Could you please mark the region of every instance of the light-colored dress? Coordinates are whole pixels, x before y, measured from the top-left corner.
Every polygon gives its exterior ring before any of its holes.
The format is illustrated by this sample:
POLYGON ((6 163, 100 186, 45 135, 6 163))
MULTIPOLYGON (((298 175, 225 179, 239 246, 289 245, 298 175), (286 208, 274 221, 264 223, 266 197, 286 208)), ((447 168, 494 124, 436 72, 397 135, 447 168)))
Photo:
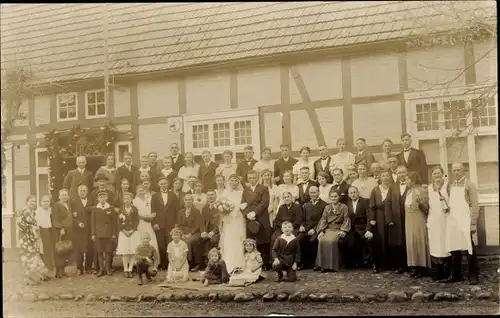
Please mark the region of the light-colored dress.
POLYGON ((228 164, 221 163, 216 169, 216 174, 219 175, 223 175, 226 183, 226 185, 228 181, 230 176, 236 173, 236 169, 237 165, 232 163, 228 164))
POLYGON ((243 268, 245 264, 245 260, 243 248, 243 242, 246 238, 246 221, 240 210, 240 206, 242 199, 243 190, 232 190, 228 189, 223 193, 222 198, 228 200, 234 205, 234 209, 228 214, 222 216, 222 224, 220 234, 219 246, 221 251, 222 258, 225 262, 227 267, 227 272, 230 273, 234 268, 238 267, 243 268))
POLYGON ((368 178, 363 180, 359 178, 353 181, 351 185, 356 187, 358 188, 360 197, 367 199, 370 199, 371 193, 374 188, 378 186, 378 184, 377 180, 372 177, 368 177, 368 178))
POLYGON ((283 194, 286 192, 290 192, 292 194, 294 202, 296 200, 298 200, 299 196, 299 189, 297 185, 293 184, 288 185, 286 184, 280 184, 278 187, 278 191, 279 199, 278 208, 283 204, 284 204, 283 198, 283 194))
POLYGON ((189 280, 189 265, 187 259, 188 246, 183 240, 179 240, 178 244, 173 241, 170 242, 167 247, 167 253, 169 256, 169 261, 166 280, 168 282, 185 282, 189 280), (180 261, 182 260, 186 260, 179 271, 175 271, 172 261, 180 261))
POLYGON ((193 194, 194 203, 194 207, 199 211, 201 212, 203 208, 207 203, 207 195, 204 193, 200 193, 202 194, 193 194))
MULTIPOLYGON (((142 233, 147 232, 150 234, 151 239, 150 244, 155 248, 157 253, 159 252, 157 238, 150 221, 143 219, 145 217, 152 217, 151 204, 151 195, 147 194, 144 200, 138 197, 133 199, 133 205, 138 209, 139 219, 139 224, 137 228, 138 232, 142 233)), ((155 264, 160 260, 155 260, 155 264)))
POLYGON ((190 167, 184 166, 180 168, 178 173, 178 177, 183 180, 183 186, 182 191, 187 193, 190 189, 188 183, 187 185, 187 181, 190 176, 194 176, 198 179, 199 171, 199 166, 200 165, 196 164, 194 166, 190 167))
POLYGON ((255 250, 251 252, 244 254, 245 261, 245 265, 242 272, 233 274, 230 276, 229 285, 234 286, 247 286, 257 281, 262 275, 262 269, 263 261, 260 252, 255 250), (256 267, 258 267, 258 269, 254 271, 251 270, 256 267))
POLYGON ((298 175, 296 184, 297 183, 298 184, 302 182, 302 178, 300 176, 300 169, 305 166, 310 168, 309 169, 309 175, 310 180, 314 180, 315 173, 314 160, 313 160, 309 158, 307 162, 305 162, 301 159, 298 160, 298 161, 293 167, 292 171, 293 175, 298 175))
POLYGON ((327 203, 330 203, 330 199, 329 196, 331 189, 333 185, 331 184, 327 184, 323 186, 318 186, 319 190, 319 195, 320 199, 321 199, 327 203))
POLYGON ((448 194, 446 190, 447 188, 447 183, 446 181, 440 189, 434 189, 434 185, 429 185, 428 189, 429 203, 429 212, 427 220, 427 227, 428 231, 430 255, 437 258, 447 257, 451 255, 446 249, 446 225, 448 214, 444 211, 442 202, 440 198, 442 197, 447 202, 449 202, 448 194))
POLYGON ((217 199, 221 198, 221 197, 226 190, 227 189, 216 189, 215 191, 217 198, 217 199))
POLYGON ((268 212, 270 220, 270 224, 272 224, 277 213, 278 208, 279 192, 279 188, 276 184, 272 184, 271 188, 268 187, 269 191, 269 201, 268 212))
POLYGON ((404 205, 405 205, 405 232, 407 255, 407 265, 410 267, 430 267, 431 263, 428 242, 426 215, 421 209, 416 199, 418 191, 422 197, 426 191, 422 188, 417 187, 409 190, 406 197, 404 205))
POLYGON ((274 175, 274 161, 272 160, 267 161, 261 160, 254 165, 254 166, 253 170, 259 173, 259 178, 261 178, 261 172, 265 170, 270 170, 272 174, 273 177, 274 175))
MULTIPOLYGON (((116 173, 116 169, 115 167, 109 168, 105 166, 101 166, 97 171, 95 175, 96 176, 100 174, 101 173, 105 175, 108 179, 106 182, 106 188, 111 191, 115 193, 115 187, 116 181, 115 183, 116 173)), ((97 187, 97 184, 94 183, 94 187, 97 187)), ((92 192, 92 189, 89 189, 89 193, 92 192)))
POLYGON ((331 167, 335 168, 339 168, 343 170, 345 176, 349 175, 348 174, 348 166, 354 164, 355 162, 355 155, 352 153, 346 151, 341 153, 340 152, 332 156, 331 167))

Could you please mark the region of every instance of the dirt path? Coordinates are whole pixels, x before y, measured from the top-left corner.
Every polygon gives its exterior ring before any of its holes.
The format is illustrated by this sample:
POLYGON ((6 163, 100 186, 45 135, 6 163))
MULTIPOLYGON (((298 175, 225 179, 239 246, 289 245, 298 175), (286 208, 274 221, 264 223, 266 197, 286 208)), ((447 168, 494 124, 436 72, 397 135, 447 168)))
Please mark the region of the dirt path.
POLYGON ((102 316, 106 317, 121 316, 166 316, 177 317, 182 316, 186 317, 207 316, 265 316, 272 313, 291 314, 307 316, 350 316, 365 315, 369 316, 414 315, 494 315, 500 313, 498 304, 489 302, 453 303, 429 303, 421 304, 409 303, 397 304, 393 303, 351 304, 334 305, 330 304, 271 303, 254 302, 241 304, 233 303, 208 303, 202 302, 182 303, 163 303, 155 305, 151 303, 91 303, 93 304, 74 302, 52 301, 48 302, 24 303, 13 304, 4 309, 4 317, 66 317, 70 316, 77 317, 102 316))

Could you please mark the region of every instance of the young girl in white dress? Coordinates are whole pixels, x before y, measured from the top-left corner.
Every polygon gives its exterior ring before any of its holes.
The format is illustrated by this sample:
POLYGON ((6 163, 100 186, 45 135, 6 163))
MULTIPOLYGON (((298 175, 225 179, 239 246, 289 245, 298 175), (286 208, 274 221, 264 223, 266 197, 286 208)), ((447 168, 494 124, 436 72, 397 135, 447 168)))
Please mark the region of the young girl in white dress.
POLYGON ((260 253, 257 249, 256 241, 252 239, 248 238, 244 240, 243 245, 245 261, 244 267, 240 269, 236 269, 231 275, 229 281, 229 286, 247 286, 257 281, 261 278, 265 278, 262 275, 262 271, 263 261, 260 253))
MULTIPOLYGON (((157 215, 151 212, 151 194, 147 193, 147 189, 143 185, 139 185, 137 188, 136 196, 133 201, 133 205, 137 208, 139 216, 139 223, 137 229, 140 233, 147 232, 150 234, 151 239, 150 243, 155 249, 158 254, 158 245, 155 233, 151 224, 152 219, 157 215)), ((155 260, 155 268, 159 260, 155 260)))
POLYGON ((189 265, 187 260, 188 252, 188 246, 181 238, 183 234, 182 230, 178 227, 174 227, 170 233, 172 240, 168 245, 167 248, 168 259, 169 261, 167 273, 166 282, 170 283, 175 282, 185 282, 189 280, 189 265))
POLYGON ((123 195, 123 207, 119 210, 118 221, 120 233, 119 232, 116 254, 122 256, 123 268, 125 277, 130 278, 132 277, 132 269, 134 262, 134 256, 137 248, 141 243, 141 235, 138 230, 139 218, 138 212, 136 207, 132 206, 132 200, 133 196, 132 193, 126 192, 123 195))

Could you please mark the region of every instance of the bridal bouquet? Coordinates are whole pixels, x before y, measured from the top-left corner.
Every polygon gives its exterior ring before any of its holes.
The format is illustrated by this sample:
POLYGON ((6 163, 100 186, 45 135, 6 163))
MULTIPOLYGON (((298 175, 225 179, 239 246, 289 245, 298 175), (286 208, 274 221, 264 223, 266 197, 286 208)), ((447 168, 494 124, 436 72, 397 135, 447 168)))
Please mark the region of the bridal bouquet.
POLYGON ((234 204, 230 201, 226 199, 222 198, 223 199, 220 199, 215 202, 215 206, 220 216, 221 215, 226 215, 231 213, 235 208, 234 204))

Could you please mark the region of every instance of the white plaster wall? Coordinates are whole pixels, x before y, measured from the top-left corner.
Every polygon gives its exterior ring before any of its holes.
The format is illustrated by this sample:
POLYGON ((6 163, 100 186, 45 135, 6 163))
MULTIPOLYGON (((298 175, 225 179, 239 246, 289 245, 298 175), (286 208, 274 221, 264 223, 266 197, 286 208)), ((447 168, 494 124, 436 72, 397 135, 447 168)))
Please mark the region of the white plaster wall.
POLYGON ((130 103, 130 88, 126 87, 121 87, 118 89, 113 90, 114 106, 114 113, 115 117, 128 116, 131 114, 130 103))
POLYGON ((186 78, 187 106, 187 114, 210 113, 210 112, 228 110, 230 109, 230 78, 229 73, 222 73, 218 74, 215 74, 186 78))
POLYGON ((499 217, 499 206, 484 206, 485 221, 486 243, 487 245, 492 246, 497 246, 500 244, 499 235, 499 226, 500 222, 499 217))
POLYGON ((319 120, 320 126, 324 136, 326 145, 328 148, 332 148, 336 147, 336 143, 338 138, 344 137, 344 126, 343 111, 343 107, 329 107, 327 108, 318 108, 315 110, 317 114, 319 120))
POLYGON ((473 48, 474 52, 476 76, 476 82, 479 84, 483 84, 489 82, 496 82, 498 77, 497 74, 497 44, 493 41, 487 41, 489 42, 476 43, 473 48))
POLYGON ((498 162, 498 136, 477 136, 476 139, 476 158, 477 162, 485 161, 490 162, 498 162))
POLYGON ((16 212, 20 210, 25 206, 27 197, 31 194, 30 191, 30 181, 28 180, 15 180, 14 183, 15 190, 14 193, 15 193, 14 198, 14 211, 16 212))
POLYGON ((433 139, 431 140, 423 140, 419 141, 419 148, 424 152, 426 156, 426 160, 428 165, 435 165, 440 164, 440 151, 439 140, 437 139, 433 139))
POLYGON ((307 113, 305 110, 295 110, 291 112, 291 142, 293 151, 297 151, 304 146, 308 146, 314 149, 318 147, 317 142, 316 136, 312 127, 311 122, 307 113))
POLYGON ((394 54, 377 54, 379 55, 355 57, 350 60, 351 78, 351 88, 353 97, 357 97, 374 96, 394 94, 400 92, 399 78, 398 55, 394 54))
POLYGON ((179 114, 178 81, 146 81, 138 83, 138 110, 140 119, 145 118, 168 116, 174 116, 179 114))
POLYGON ((406 55, 407 64, 408 84, 409 90, 442 89, 465 85, 465 75, 463 71, 465 66, 464 57, 464 48, 460 45, 449 47, 435 47, 409 51, 406 55))
POLYGON ((159 158, 169 155, 169 148, 170 144, 176 142, 180 145, 180 133, 171 133, 168 128, 166 120, 164 124, 139 125, 139 150, 141 156, 146 155, 150 152, 153 151, 157 152, 159 158))
POLYGON ((280 113, 266 113, 264 116, 264 125, 265 129, 264 133, 265 139, 265 146, 270 147, 274 153, 280 150, 278 149, 282 143, 283 139, 282 126, 282 119, 280 113))
POLYGON ((30 174, 30 167, 29 162, 30 158, 29 149, 29 145, 25 144, 17 146, 14 146, 14 175, 19 176, 31 175, 30 174))
POLYGON ((467 141, 466 137, 461 137, 459 138, 447 138, 446 145, 448 163, 450 164, 458 162, 467 163, 469 162, 468 150, 467 141))
POLYGON ((238 78, 238 108, 256 108, 260 106, 281 104, 280 67, 268 67, 266 68, 257 68, 249 70, 244 70, 238 71, 237 80, 238 78))
MULTIPOLYGON (((338 59, 330 59, 332 60, 317 61, 297 64, 296 67, 303 80, 309 95, 312 101, 326 100, 331 99, 342 99, 342 84, 341 61, 338 59)), ((291 103, 299 103, 303 101, 297 87, 294 79, 290 74, 290 95, 291 103)))
POLYGON ((35 96, 34 99, 35 125, 39 125, 48 124, 50 123, 51 109, 51 103, 52 97, 48 95, 43 95, 45 96, 35 96))
POLYGON ((402 132, 401 125, 401 105, 399 101, 394 101, 390 102, 386 102, 358 105, 353 105, 353 121, 354 141, 358 138, 365 138, 368 145, 379 145, 384 139, 388 138, 395 141, 399 139, 402 132))

